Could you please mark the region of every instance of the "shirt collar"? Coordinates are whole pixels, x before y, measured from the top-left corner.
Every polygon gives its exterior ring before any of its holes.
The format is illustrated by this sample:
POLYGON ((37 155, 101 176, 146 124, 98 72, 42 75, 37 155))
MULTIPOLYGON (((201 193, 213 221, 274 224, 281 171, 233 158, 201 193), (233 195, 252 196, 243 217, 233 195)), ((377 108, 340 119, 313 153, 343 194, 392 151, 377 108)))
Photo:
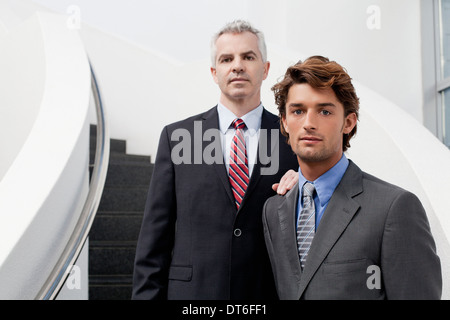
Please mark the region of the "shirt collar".
MULTIPOLYGON (((314 181, 309 181, 314 184, 317 195, 318 196, 320 205, 323 206, 327 204, 331 197, 334 191, 341 180, 344 174, 347 169, 349 162, 344 153, 340 160, 330 169, 314 181)), ((302 196, 302 186, 307 180, 303 175, 299 168, 299 186, 300 200, 302 196)))
MULTIPOLYGON (((247 128, 250 135, 254 135, 260 128, 263 109, 262 103, 258 107, 249 112, 240 118, 245 122, 247 128)), ((219 129, 224 135, 230 127, 232 122, 237 118, 230 110, 220 103, 219 103, 217 108, 219 119, 219 129)))

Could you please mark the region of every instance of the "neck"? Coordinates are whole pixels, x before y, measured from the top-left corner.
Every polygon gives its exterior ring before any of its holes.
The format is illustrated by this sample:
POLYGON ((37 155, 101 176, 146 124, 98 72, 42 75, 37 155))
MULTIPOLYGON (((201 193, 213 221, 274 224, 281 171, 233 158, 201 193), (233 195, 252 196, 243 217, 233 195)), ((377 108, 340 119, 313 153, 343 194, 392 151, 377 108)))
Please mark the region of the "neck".
POLYGON ((261 104, 260 97, 257 97, 257 99, 247 100, 249 99, 235 99, 233 100, 227 99, 222 96, 220 100, 220 103, 232 112, 235 116, 240 117, 255 109, 261 104))
POLYGON ((304 177, 309 181, 314 181, 325 173, 338 163, 342 156, 342 152, 339 157, 335 157, 327 161, 305 161, 301 159, 297 156, 301 171, 304 177))

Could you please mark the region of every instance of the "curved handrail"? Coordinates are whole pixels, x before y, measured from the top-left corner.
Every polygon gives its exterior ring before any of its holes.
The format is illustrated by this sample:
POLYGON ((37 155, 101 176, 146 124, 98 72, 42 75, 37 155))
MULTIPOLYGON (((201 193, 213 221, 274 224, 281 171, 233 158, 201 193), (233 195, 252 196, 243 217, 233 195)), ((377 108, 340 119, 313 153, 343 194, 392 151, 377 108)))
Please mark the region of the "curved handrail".
POLYGON ((93 93, 97 118, 97 136, 94 166, 88 193, 87 198, 79 219, 69 240, 64 250, 51 273, 36 297, 36 299, 43 300, 53 300, 59 292, 65 281, 69 273, 71 268, 77 259, 85 243, 87 238, 98 208, 105 183, 109 160, 109 133, 104 110, 97 81, 91 64, 90 63, 91 77, 91 89, 93 93))

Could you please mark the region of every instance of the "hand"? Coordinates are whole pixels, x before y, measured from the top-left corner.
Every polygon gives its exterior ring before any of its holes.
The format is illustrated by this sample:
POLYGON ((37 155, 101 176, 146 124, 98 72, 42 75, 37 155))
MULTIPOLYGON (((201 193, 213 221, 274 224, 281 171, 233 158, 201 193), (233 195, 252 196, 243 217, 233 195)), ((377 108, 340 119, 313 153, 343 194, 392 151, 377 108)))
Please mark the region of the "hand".
POLYGON ((279 183, 276 183, 272 185, 272 189, 280 195, 283 195, 293 187, 298 181, 298 173, 293 170, 288 170, 281 179, 279 183))

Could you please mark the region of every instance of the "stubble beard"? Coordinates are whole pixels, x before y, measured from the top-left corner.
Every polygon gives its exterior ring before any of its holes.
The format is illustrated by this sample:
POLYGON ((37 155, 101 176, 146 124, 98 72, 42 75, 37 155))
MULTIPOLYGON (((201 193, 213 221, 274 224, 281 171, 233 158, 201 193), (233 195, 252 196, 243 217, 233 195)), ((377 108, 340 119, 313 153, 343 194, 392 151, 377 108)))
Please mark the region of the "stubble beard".
POLYGON ((332 158, 336 151, 326 147, 326 146, 320 147, 322 148, 302 147, 299 142, 296 146, 295 153, 300 160, 305 163, 314 163, 325 162, 331 158, 332 158))

